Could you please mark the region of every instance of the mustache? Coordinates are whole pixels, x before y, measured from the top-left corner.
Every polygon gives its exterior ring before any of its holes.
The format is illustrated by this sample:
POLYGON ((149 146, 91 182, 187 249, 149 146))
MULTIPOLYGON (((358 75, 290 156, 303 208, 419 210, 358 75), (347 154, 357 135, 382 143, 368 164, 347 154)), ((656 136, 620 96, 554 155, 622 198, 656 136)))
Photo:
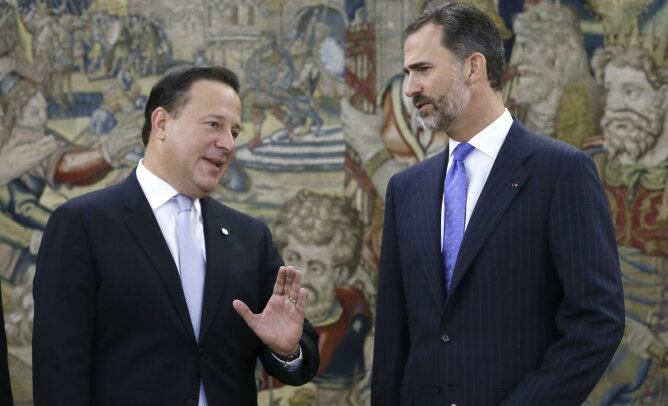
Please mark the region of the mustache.
POLYGON ((313 303, 317 302, 319 298, 318 292, 312 285, 302 283, 302 287, 306 289, 307 293, 307 297, 309 301, 309 302, 313 303))
POLYGON ((641 128, 648 128, 654 130, 656 127, 661 125, 661 123, 657 123, 658 116, 654 114, 651 116, 647 115, 642 112, 640 112, 628 109, 620 109, 618 110, 609 110, 605 112, 601 121, 601 126, 606 127, 613 123, 623 121, 629 121, 635 126, 641 128))
POLYGON ((426 103, 435 104, 433 99, 420 93, 419 93, 412 97, 412 101, 413 105, 417 108, 417 105, 426 103))

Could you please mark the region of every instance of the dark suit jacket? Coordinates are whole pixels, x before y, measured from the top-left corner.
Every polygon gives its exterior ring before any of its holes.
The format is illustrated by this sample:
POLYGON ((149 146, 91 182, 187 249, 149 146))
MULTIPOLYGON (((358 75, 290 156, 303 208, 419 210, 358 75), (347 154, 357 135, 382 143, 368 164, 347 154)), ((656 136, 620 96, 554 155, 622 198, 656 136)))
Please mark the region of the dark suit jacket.
POLYGON ((465 231, 449 293, 445 294, 440 239, 441 202, 448 151, 444 152, 395 175, 388 184, 380 268, 372 386, 372 404, 385 406, 398 405, 576 405, 583 402, 606 368, 624 332, 623 294, 615 238, 606 199, 592 160, 581 151, 550 138, 533 134, 515 121, 500 150, 465 231))
POLYGON ((199 381, 203 381, 209 405, 256 405, 255 364, 258 356, 269 373, 288 385, 300 385, 311 379, 318 369, 317 334, 306 321, 301 343, 303 353, 303 369, 289 374, 258 339, 232 307, 233 299, 243 300, 255 313, 261 312, 271 294, 278 269, 282 262, 267 227, 259 221, 225 206, 208 197, 201 199, 207 260, 201 327, 198 343, 195 338, 176 266, 153 213, 133 172, 126 180, 114 186, 73 199, 59 207, 50 218, 39 250, 34 287, 35 309, 33 348, 34 397, 36 405, 194 405, 198 396, 199 381), (228 236, 221 232, 222 226, 230 231, 228 236))
POLYGON ((0 406, 8 406, 13 404, 9 373, 8 368, 7 346, 6 335, 4 327, 4 318, 3 311, 1 289, 0 291, 0 406))

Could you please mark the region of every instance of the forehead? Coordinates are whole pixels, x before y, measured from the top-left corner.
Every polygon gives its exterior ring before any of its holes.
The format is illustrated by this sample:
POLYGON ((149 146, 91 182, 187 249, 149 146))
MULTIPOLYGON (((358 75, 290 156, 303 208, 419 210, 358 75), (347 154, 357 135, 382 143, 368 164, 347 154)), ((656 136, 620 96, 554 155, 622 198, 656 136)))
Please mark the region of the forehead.
POLYGON ((29 101, 29 103, 31 103, 41 105, 45 105, 47 104, 46 100, 44 96, 41 92, 38 92, 32 96, 29 101))
POLYGON ((406 68, 415 63, 434 63, 446 60, 450 61, 454 59, 454 54, 442 45, 442 39, 443 31, 441 27, 433 23, 426 23, 412 34, 408 35, 404 43, 404 67, 406 68))
POLYGON ((241 107, 241 103, 238 95, 232 87, 222 82, 211 80, 198 80, 192 84, 187 100, 184 106, 185 110, 189 108, 194 109, 203 114, 220 114, 224 112, 240 114, 241 107))
POLYGON ((319 244, 302 241, 299 239, 289 235, 285 250, 289 250, 297 252, 305 259, 310 260, 320 260, 324 262, 328 262, 332 260, 333 252, 332 246, 329 244, 319 244))
POLYGON ((613 64, 608 64, 605 68, 605 81, 609 83, 643 83, 650 84, 643 71, 627 66, 616 66, 613 64))

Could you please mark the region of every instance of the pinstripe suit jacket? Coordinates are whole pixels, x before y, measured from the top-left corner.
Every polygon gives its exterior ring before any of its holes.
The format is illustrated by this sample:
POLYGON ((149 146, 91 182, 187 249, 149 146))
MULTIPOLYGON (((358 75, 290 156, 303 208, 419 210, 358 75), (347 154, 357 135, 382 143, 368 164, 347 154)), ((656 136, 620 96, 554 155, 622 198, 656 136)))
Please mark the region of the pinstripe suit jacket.
POLYGON ((534 134, 515 121, 502 146, 471 217, 463 239, 449 292, 445 293, 440 244, 440 212, 448 150, 393 176, 387 189, 378 296, 371 403, 378 405, 575 405, 583 402, 606 368, 625 330, 623 296, 615 237, 606 199, 592 160, 581 151, 547 137, 534 134))

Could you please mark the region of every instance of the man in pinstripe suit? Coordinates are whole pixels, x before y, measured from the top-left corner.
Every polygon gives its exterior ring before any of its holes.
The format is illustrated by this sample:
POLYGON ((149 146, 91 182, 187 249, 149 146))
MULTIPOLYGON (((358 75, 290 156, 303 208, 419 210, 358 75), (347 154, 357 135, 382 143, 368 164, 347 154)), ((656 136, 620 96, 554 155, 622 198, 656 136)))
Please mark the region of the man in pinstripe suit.
POLYGON ((454 2, 423 14, 406 28, 404 41, 406 93, 412 99, 426 127, 449 133, 449 147, 442 153, 393 176, 387 189, 377 306, 372 391, 373 405, 576 405, 582 403, 605 370, 624 332, 624 305, 616 244, 608 206, 593 163, 587 155, 561 142, 532 133, 511 117, 502 102, 501 84, 504 60, 503 43, 493 22, 480 10, 454 2))

